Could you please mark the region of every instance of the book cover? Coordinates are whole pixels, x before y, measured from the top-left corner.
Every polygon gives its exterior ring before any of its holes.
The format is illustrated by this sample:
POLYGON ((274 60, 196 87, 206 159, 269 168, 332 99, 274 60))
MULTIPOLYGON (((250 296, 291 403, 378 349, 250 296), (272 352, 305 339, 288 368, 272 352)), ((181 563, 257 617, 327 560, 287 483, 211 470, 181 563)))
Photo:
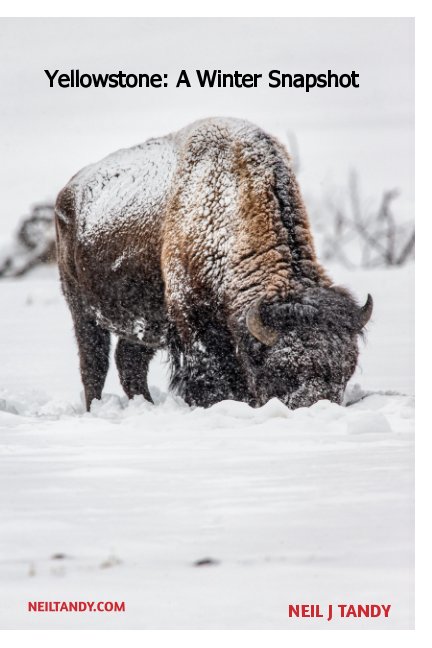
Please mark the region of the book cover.
POLYGON ((1 161, 0 266, 0 370, 1 498, 0 628, 18 630, 402 630, 414 628, 414 18, 1 18, 0 23, 0 157, 1 161))

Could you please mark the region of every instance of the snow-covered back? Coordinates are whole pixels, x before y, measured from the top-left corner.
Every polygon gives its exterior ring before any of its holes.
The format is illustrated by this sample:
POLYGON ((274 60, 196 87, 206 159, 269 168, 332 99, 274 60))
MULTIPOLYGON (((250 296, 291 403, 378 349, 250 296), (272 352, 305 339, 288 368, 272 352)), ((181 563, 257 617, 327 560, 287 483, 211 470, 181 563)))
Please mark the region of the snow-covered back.
POLYGON ((166 200, 177 162, 176 148, 172 136, 149 140, 140 145, 118 151, 108 156, 99 162, 90 165, 81 170, 71 181, 71 185, 77 198, 77 212, 79 216, 78 235, 84 239, 103 229, 121 225, 122 219, 131 217, 131 213, 136 219, 156 215, 166 200))

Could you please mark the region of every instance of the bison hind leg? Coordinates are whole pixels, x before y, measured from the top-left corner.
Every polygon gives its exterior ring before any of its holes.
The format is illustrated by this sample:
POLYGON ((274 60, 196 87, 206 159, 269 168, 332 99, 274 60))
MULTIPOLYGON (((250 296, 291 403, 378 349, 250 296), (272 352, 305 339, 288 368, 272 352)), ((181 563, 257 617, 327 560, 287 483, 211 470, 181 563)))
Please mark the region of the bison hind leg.
POLYGON ((150 402, 153 402, 148 388, 147 379, 149 364, 155 353, 155 349, 150 349, 144 345, 130 342, 124 338, 120 338, 117 344, 115 354, 115 358, 121 384, 124 391, 130 399, 137 395, 141 395, 150 402))
POLYGON ((99 400, 102 396, 102 392, 109 366, 110 336, 110 332, 100 327, 91 317, 72 309, 75 332, 77 340, 79 352, 81 376, 85 394, 86 408, 89 412, 92 401, 95 399, 99 400))

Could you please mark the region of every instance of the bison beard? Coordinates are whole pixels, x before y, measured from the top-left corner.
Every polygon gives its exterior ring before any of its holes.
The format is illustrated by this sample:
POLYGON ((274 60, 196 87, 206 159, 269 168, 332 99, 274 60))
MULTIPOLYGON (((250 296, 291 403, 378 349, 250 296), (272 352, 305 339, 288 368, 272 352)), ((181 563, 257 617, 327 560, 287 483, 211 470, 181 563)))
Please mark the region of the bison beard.
POLYGON ((148 366, 156 350, 168 349, 172 370, 171 387, 191 405, 208 406, 224 399, 236 399, 258 407, 276 396, 292 408, 309 405, 323 397, 341 403, 346 384, 355 369, 358 353, 357 340, 372 313, 371 297, 361 309, 347 291, 333 285, 316 258, 307 214, 286 151, 278 141, 246 121, 208 118, 175 133, 111 155, 79 172, 60 193, 56 205, 57 250, 62 287, 74 320, 87 408, 94 398, 100 398, 108 368, 110 333, 118 335, 116 361, 122 386, 129 397, 140 394, 151 401, 147 383, 148 366))

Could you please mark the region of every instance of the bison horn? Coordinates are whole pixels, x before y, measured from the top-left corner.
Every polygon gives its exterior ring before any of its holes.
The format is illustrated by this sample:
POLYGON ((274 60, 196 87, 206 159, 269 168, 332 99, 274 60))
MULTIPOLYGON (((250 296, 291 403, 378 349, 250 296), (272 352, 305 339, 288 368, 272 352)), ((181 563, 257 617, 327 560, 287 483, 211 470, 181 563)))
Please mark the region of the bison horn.
POLYGON ((260 312, 260 308, 263 298, 260 298, 253 303, 248 310, 246 316, 246 322, 249 332, 260 342, 268 346, 273 346, 277 341, 279 336, 277 332, 273 329, 264 325, 261 318, 260 312))
POLYGON ((367 299, 363 307, 359 308, 359 321, 361 330, 368 322, 372 314, 373 308, 373 301, 372 296, 368 293, 367 299))

